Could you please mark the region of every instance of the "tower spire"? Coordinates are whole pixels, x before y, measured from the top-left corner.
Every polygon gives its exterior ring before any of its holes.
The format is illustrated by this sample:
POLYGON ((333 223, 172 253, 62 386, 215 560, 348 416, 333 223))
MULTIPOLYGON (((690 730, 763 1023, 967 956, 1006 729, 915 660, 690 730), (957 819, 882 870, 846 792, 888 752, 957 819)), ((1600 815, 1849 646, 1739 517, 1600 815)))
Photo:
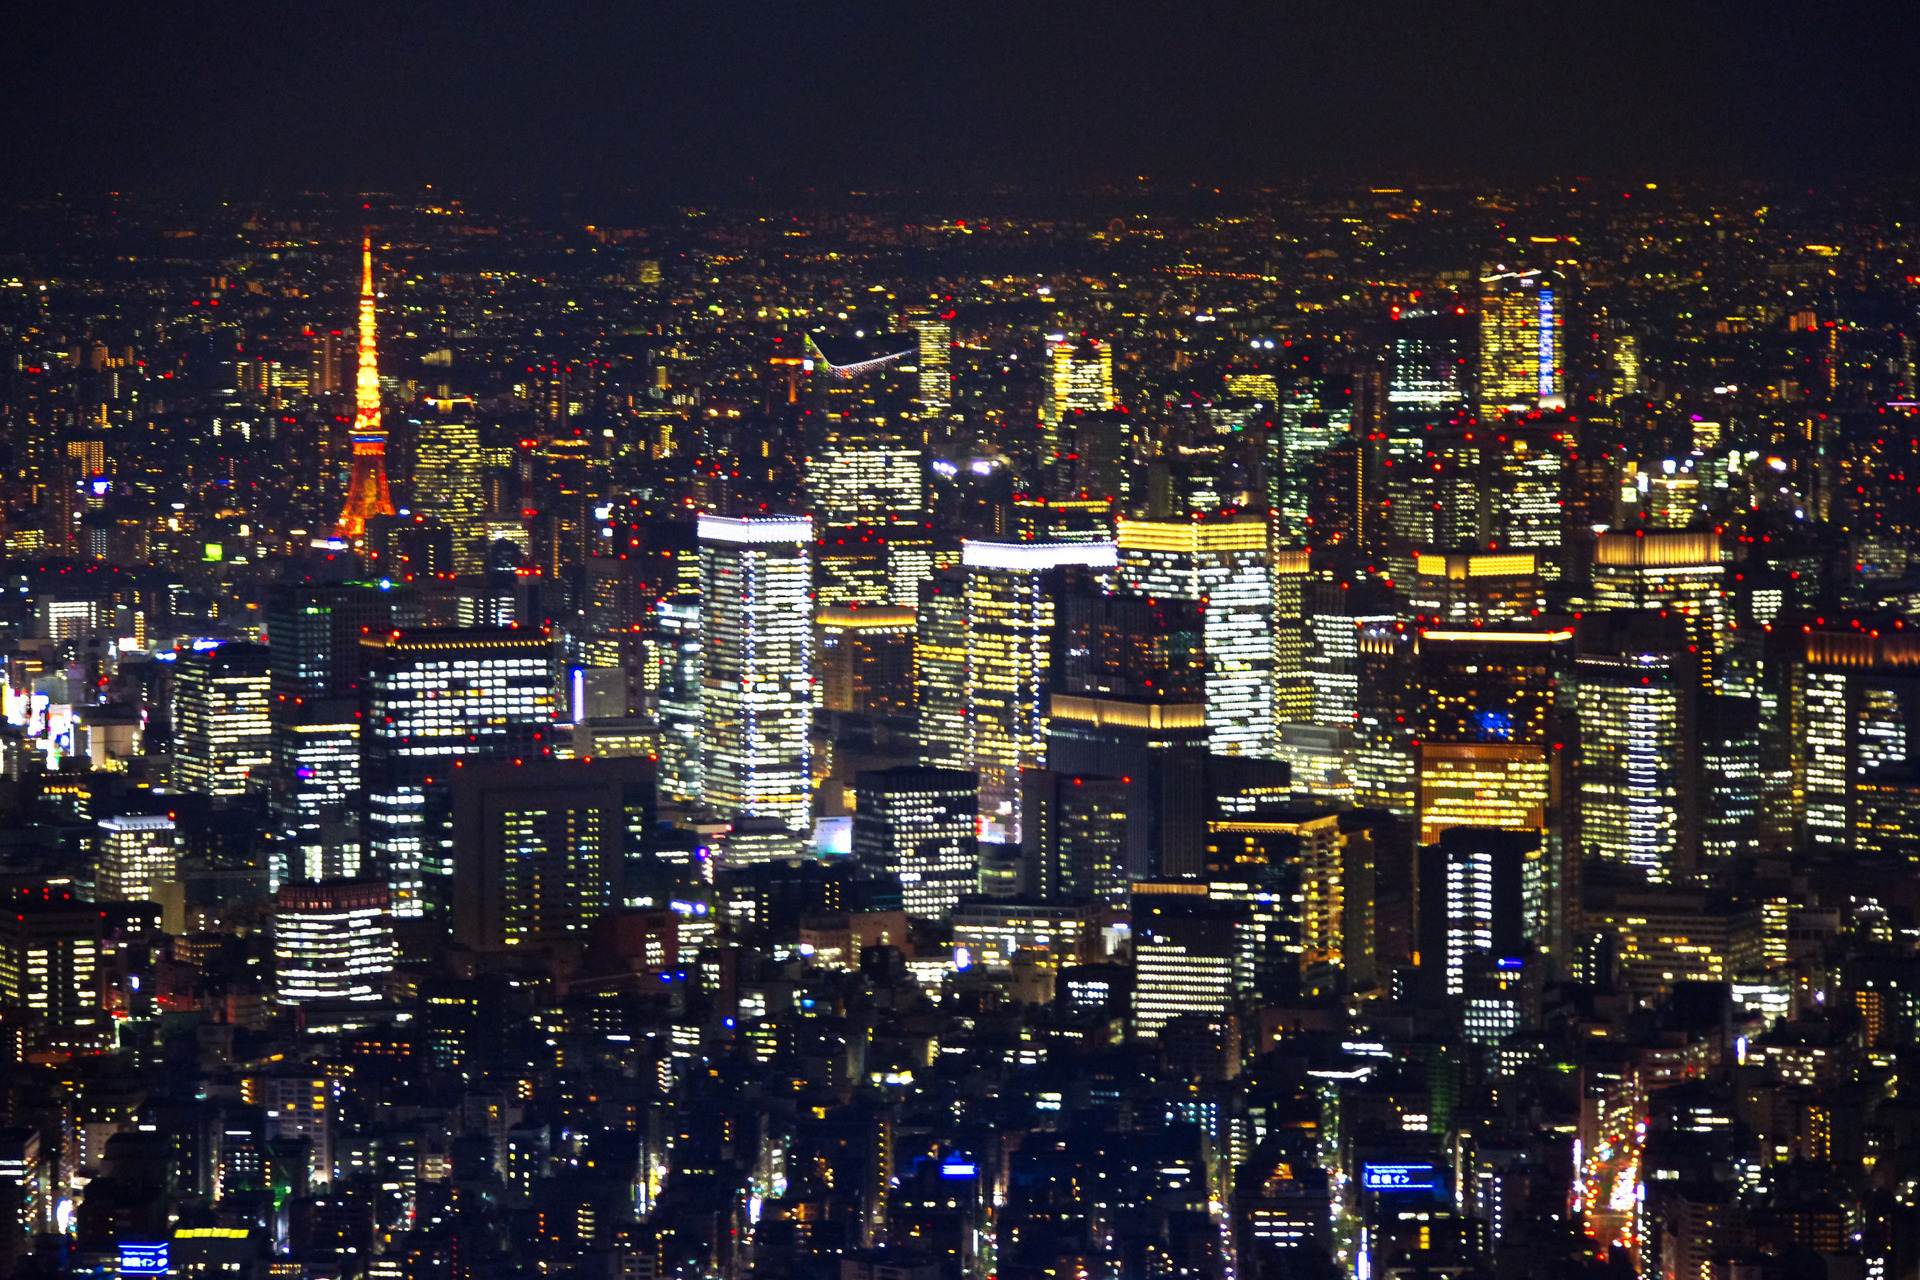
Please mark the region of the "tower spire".
POLYGON ((369 517, 394 514, 384 467, 386 434, 383 428, 377 367, 375 304, 370 235, 363 239, 362 283, 359 304, 358 359, 355 389, 356 406, 352 432, 353 447, 352 466, 345 504, 335 528, 336 537, 349 540, 363 538, 369 517))

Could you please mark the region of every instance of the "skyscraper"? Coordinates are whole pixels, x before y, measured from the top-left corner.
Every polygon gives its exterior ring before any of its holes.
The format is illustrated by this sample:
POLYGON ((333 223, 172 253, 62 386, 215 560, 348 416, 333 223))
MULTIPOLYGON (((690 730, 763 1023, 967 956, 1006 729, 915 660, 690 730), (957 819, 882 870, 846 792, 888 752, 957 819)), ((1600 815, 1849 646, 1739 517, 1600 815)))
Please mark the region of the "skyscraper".
POLYGON ((811 585, 812 520, 797 516, 727 517, 703 514, 699 521, 703 660, 702 755, 704 801, 725 822, 750 818, 778 821, 795 840, 811 830, 810 730, 814 705, 811 585))
POLYGON ((1131 897, 1135 974, 1132 1008, 1135 1034, 1155 1037, 1173 1020, 1185 1017, 1226 1018, 1235 999, 1252 984, 1252 968, 1245 944, 1248 908, 1244 902, 1211 899, 1203 882, 1145 886, 1131 897))
POLYGON ((1224 514, 1173 521, 1119 520, 1116 537, 1121 581, 1129 590, 1144 596, 1200 602, 1204 611, 1205 693, 1212 752, 1268 756, 1274 751, 1274 616, 1267 519, 1254 514, 1224 514))
POLYGON ((176 782, 182 789, 212 796, 236 795, 266 787, 266 768, 271 762, 269 708, 269 653, 265 646, 231 642, 208 650, 182 654, 175 662, 173 698, 176 782))
POLYGON ((1700 658, 1702 687, 1714 687, 1722 674, 1722 650, 1726 643, 1726 578, 1719 535, 1708 531, 1632 532, 1601 533, 1594 546, 1592 595, 1596 607, 1614 610, 1669 610, 1681 617, 1700 658))
POLYGON ((1010 840, 1020 839, 1019 770, 1046 765, 1046 736, 1056 593, 1046 577, 1066 567, 1114 568, 1118 555, 1113 542, 1023 543, 968 541, 963 545, 962 562, 966 572, 967 643, 966 708, 968 733, 966 763, 980 778, 980 817, 1010 840))
POLYGON ((363 538, 370 517, 395 514, 385 471, 386 432, 383 425, 377 362, 377 328, 370 239, 363 239, 363 264, 359 309, 358 363, 355 386, 355 417, 352 430, 353 455, 346 499, 334 532, 336 537, 350 541, 363 538))
POLYGON ((1057 425, 1075 410, 1102 411, 1116 408, 1118 404, 1114 389, 1112 346, 1082 334, 1077 339, 1057 334, 1050 339, 1050 379, 1047 420, 1057 425))
POLYGON ((37 1037, 43 1045, 70 1048, 95 1047, 107 1030, 108 1017, 99 1009, 102 912, 92 904, 74 897, 71 892, 49 889, 21 894, 0 913, 0 1003, 28 1010, 39 1022, 37 1037))
POLYGON ((95 872, 95 898, 101 901, 158 901, 158 885, 177 878, 181 844, 174 820, 166 816, 118 815, 100 820, 95 872))
POLYGON ((493 761, 539 758, 546 753, 553 716, 552 641, 545 633, 531 630, 420 628, 367 636, 368 672, 364 737, 365 847, 374 869, 392 884, 394 915, 415 916, 446 905, 446 878, 452 873, 451 786, 457 771, 493 761))
POLYGON ((920 585, 914 644, 914 683, 918 708, 918 737, 921 762, 931 765, 954 766, 966 760, 968 737, 966 706, 967 640, 967 597, 964 571, 939 569, 920 585))
POLYGON ((1048 769, 1027 769, 1021 773, 1023 827, 1021 852, 1035 881, 1029 890, 1043 897, 1087 901, 1122 902, 1129 882, 1127 847, 1131 777, 1084 775, 1048 769))
POLYGON ((1517 964, 1533 934, 1527 908, 1529 881, 1536 881, 1542 846, 1536 834, 1458 825, 1422 847, 1420 854, 1420 953, 1423 964, 1439 971, 1434 992, 1455 997, 1466 994, 1470 958, 1476 951, 1517 964))
POLYGON ((452 572, 461 575, 479 574, 485 568, 486 510, 483 488, 483 468, 478 431, 474 423, 454 416, 454 405, 441 405, 440 413, 417 427, 412 502, 412 510, 432 516, 448 529, 452 546, 452 572))
POLYGON ((871 872, 898 877, 906 912, 914 916, 944 920, 960 897, 975 890, 978 877, 976 847, 978 777, 966 771, 907 766, 861 772, 855 779, 856 806, 853 821, 853 854, 871 872))
POLYGON ((956 313, 950 309, 928 308, 911 317, 918 341, 918 367, 920 414, 925 419, 944 418, 952 406, 951 349, 953 345, 952 323, 956 313))
POLYGON ((1581 735, 1577 793, 1579 832, 1585 856, 1632 865, 1654 882, 1678 883, 1694 871, 1698 754, 1694 730, 1698 664, 1677 618, 1655 613, 1597 613, 1584 615, 1577 629, 1574 669, 1576 713, 1581 735))
POLYGON ((663 597, 656 606, 655 636, 649 648, 653 670, 647 682, 655 695, 659 727, 658 752, 660 797, 665 801, 681 804, 695 804, 701 795, 702 765, 702 678, 701 612, 699 596, 690 594, 663 597))
POLYGON ((1481 277, 1479 398, 1484 411, 1506 406, 1563 407, 1564 393, 1560 345, 1560 315, 1553 278, 1537 270, 1520 271, 1495 266, 1481 277))
POLYGON ((625 858, 649 820, 655 782, 652 762, 637 757, 584 761, 530 761, 480 766, 462 771, 454 786, 454 937, 480 952, 529 951, 566 943, 583 944, 594 921, 621 906, 625 858))
POLYGON ((274 902, 274 941, 278 1003, 290 1005, 324 1001, 365 1002, 383 1000, 394 962, 389 887, 379 880, 332 879, 318 882, 287 883, 279 887, 274 902))

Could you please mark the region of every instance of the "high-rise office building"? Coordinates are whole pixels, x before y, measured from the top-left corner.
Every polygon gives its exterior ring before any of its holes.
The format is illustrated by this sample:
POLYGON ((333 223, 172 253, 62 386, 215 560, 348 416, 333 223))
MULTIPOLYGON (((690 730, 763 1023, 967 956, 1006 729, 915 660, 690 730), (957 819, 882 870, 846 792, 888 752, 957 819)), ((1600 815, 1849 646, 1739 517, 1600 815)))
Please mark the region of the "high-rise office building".
POLYGON ((364 1002, 384 1000, 395 959, 388 884, 378 880, 331 879, 281 884, 274 899, 274 941, 278 1003, 292 1005, 319 1002, 364 1002))
POLYGON ((914 642, 914 682, 918 707, 918 737, 921 762, 937 766, 955 766, 966 760, 969 736, 966 711, 967 652, 967 596, 964 570, 938 570, 920 585, 914 642))
POLYGON ((909 607, 885 606, 868 608, 832 607, 819 610, 816 615, 822 708, 828 711, 883 716, 905 715, 914 709, 913 666, 918 611, 909 607))
POLYGON ((563 944, 583 945, 594 921, 621 906, 625 860, 650 825, 655 779, 652 762, 634 756, 577 761, 539 760, 478 766, 462 771, 453 786, 454 879, 453 926, 455 940, 480 952, 531 951, 563 944))
POLYGON ((1206 660, 1205 697, 1213 753, 1269 756, 1274 748, 1274 618, 1272 571, 1268 548, 1268 521, 1260 515, 1225 514, 1174 521, 1119 520, 1115 539, 1119 550, 1119 579, 1128 589, 1142 596, 1185 600, 1202 604, 1206 660))
POLYGON ((1449 829, 1437 842, 1424 845, 1420 852, 1419 951, 1426 995, 1456 1001, 1466 1038, 1485 1043, 1498 1043, 1525 1022, 1528 956, 1538 938, 1543 856, 1538 834, 1461 826, 1449 829))
POLYGON ((697 803, 702 793, 702 753, 701 736, 703 689, 702 680, 701 613, 699 596, 690 594, 661 598, 656 607, 655 637, 649 647, 652 669, 648 683, 657 700, 659 785, 661 800, 682 805, 697 803))
POLYGON ((1304 548, 1275 548, 1270 555, 1272 606, 1274 720, 1277 744, 1280 725, 1311 723, 1313 716, 1313 687, 1308 667, 1311 639, 1306 618, 1306 586, 1311 570, 1311 556, 1304 548))
POLYGON ((212 796, 230 796, 266 788, 266 767, 272 763, 269 712, 269 655, 266 646, 230 642, 208 650, 181 654, 175 663, 173 700, 175 779, 181 789, 212 796))
POLYGON ((1035 882, 1031 889, 1041 897, 1118 903, 1124 899, 1129 881, 1127 834, 1131 778, 1067 773, 1052 769, 1029 769, 1022 772, 1023 803, 1022 855, 1035 882))
POLYGON ((1542 417, 1514 417, 1481 432, 1486 473, 1486 538, 1498 551, 1532 551, 1557 562, 1565 534, 1565 510, 1571 478, 1571 423, 1557 415, 1542 417))
POLYGON ((1451 308, 1424 307, 1395 310, 1391 332, 1387 397, 1389 415, 1407 418, 1444 417, 1467 411, 1472 393, 1470 359, 1475 346, 1471 320, 1451 308))
POLYGON ((1832 615, 1777 640, 1786 692, 1784 722, 1793 729, 1787 747, 1792 766, 1793 830, 1813 846, 1844 846, 1861 826, 1860 802, 1871 799, 1880 809, 1899 794, 1901 770, 1917 763, 1909 745, 1920 704, 1920 636, 1897 620, 1832 615))
POLYGON ((1167 885, 1147 884, 1132 894, 1132 928, 1135 976, 1132 1004, 1133 1030, 1140 1036, 1158 1036, 1171 1021, 1191 1017, 1215 1020, 1229 1017, 1234 1001, 1251 986, 1251 965, 1246 943, 1248 906, 1244 902, 1211 898, 1203 881, 1167 885))
POLYGON ((1437 742, 1421 741, 1416 750, 1419 775, 1419 840, 1424 846, 1438 839, 1443 831, 1456 826, 1546 832, 1555 792, 1553 754, 1547 746, 1509 743, 1437 742))
POLYGON ((351 877, 361 873, 361 738, 366 652, 361 638, 420 623, 423 605, 415 588, 366 584, 288 586, 274 593, 267 607, 271 697, 272 771, 271 809, 276 839, 269 861, 270 888, 285 880, 351 877))
POLYGON ((1719 535, 1712 532, 1662 531, 1601 533, 1593 547, 1592 596, 1595 607, 1613 610, 1669 610, 1681 616, 1700 658, 1702 687, 1716 688, 1723 674, 1722 652, 1727 646, 1725 597, 1727 581, 1719 535))
POLYGON ((909 317, 917 339, 918 397, 921 417, 929 419, 943 419, 951 409, 952 401, 951 355, 953 343, 952 323, 956 313, 945 307, 928 307, 909 317))
POLYGON ((1698 663, 1678 618, 1654 613, 1593 613, 1581 618, 1575 638, 1574 705, 1581 736, 1577 787, 1578 825, 1584 856, 1633 865, 1655 882, 1677 883, 1693 872, 1697 837, 1695 793, 1698 761, 1695 715, 1698 663))
POLYGON ((931 563, 915 566, 911 548, 926 542, 926 429, 915 415, 919 372, 914 358, 921 340, 914 334, 860 332, 851 335, 809 334, 806 345, 812 364, 812 401, 804 417, 806 498, 820 539, 813 562, 819 602, 825 605, 912 603, 914 585, 931 563))
POLYGON ((750 818, 777 821, 797 840, 810 831, 812 814, 809 735, 815 702, 811 576, 812 521, 806 517, 776 516, 736 518, 702 514, 700 520, 703 686, 702 709, 702 790, 705 803, 725 822, 750 818))
POLYGON ((478 574, 485 568, 486 508, 483 485, 483 463, 477 425, 454 415, 454 405, 442 404, 439 413, 416 429, 412 508, 437 520, 450 532, 453 572, 460 575, 478 574))
POLYGON ((363 707, 358 699, 293 699, 277 707, 273 716, 276 770, 273 806, 284 850, 270 868, 271 888, 284 880, 327 879, 358 876, 362 854, 360 821, 363 707))
POLYGON ((1459 552, 1443 554, 1418 551, 1413 555, 1413 575, 1404 592, 1407 611, 1416 622, 1446 627, 1524 625, 1540 614, 1545 602, 1539 556, 1534 551, 1483 553, 1459 552))
POLYGON ((1055 335, 1049 339, 1050 380, 1046 419, 1056 425, 1063 422, 1074 410, 1103 411, 1119 407, 1114 387, 1112 345, 1084 335, 1077 336, 1055 335))
POLYGON ((156 815, 120 815, 102 819, 98 825, 99 832, 95 868, 95 899, 102 901, 158 901, 158 885, 177 879, 181 842, 173 818, 156 815))
POLYGON ((1069 567, 1113 569, 1118 561, 1113 542, 1023 543, 967 541, 961 558, 966 576, 967 642, 966 707, 968 734, 965 763, 980 776, 980 804, 984 835, 989 824, 1009 841, 1020 839, 1019 770, 1046 766, 1048 698, 1057 589, 1048 575, 1069 567))
POLYGON ((415 916, 446 905, 447 877, 452 874, 451 785, 458 771, 493 761, 540 758, 549 750, 553 710, 552 641, 545 633, 531 630, 420 628, 364 637, 368 666, 363 764, 365 849, 375 871, 389 879, 395 916, 415 916))
POLYGON ((909 915, 944 920, 962 895, 974 892, 978 882, 977 843, 978 778, 967 771, 901 765, 891 769, 860 772, 856 777, 852 841, 854 857, 871 872, 897 877, 905 909, 909 915))
POLYGON ((100 1006, 102 911, 68 891, 48 889, 21 893, 0 912, 0 1003, 29 1011, 39 1023, 35 1036, 41 1046, 74 1049, 97 1048, 109 1032, 109 1019, 100 1006))
POLYGON ((1560 407, 1565 403, 1560 331, 1562 320, 1553 277, 1536 270, 1513 270, 1494 266, 1481 279, 1479 397, 1483 410, 1507 406, 1560 407))

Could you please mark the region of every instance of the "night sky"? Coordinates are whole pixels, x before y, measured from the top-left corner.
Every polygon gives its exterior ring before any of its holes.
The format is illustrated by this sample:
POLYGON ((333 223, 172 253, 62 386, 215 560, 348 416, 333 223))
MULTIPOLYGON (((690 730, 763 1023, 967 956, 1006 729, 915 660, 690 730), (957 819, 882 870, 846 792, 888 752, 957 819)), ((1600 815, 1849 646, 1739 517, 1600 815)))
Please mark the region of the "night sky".
POLYGON ((1306 177, 1375 180, 1566 177, 1817 179, 1920 169, 1920 78, 1912 70, 1920 7, 1909 3, 1347 3, 716 3, 447 3, 424 1, 216 4, 40 5, 16 15, 0 44, 0 178, 18 192, 111 187, 190 193, 338 188, 411 190, 426 182, 479 191, 634 188, 690 196, 914 184, 965 189, 998 182, 1060 186, 1150 178, 1159 184, 1278 184, 1306 177))

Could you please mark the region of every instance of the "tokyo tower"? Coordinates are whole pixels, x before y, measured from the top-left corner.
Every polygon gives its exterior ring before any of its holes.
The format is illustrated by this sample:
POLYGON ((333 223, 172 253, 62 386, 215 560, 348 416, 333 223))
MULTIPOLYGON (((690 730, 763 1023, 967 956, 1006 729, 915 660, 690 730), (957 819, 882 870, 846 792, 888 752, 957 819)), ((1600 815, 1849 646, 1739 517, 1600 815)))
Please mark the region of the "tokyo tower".
POLYGON ((359 305, 358 360, 355 394, 356 406, 352 432, 353 448, 351 474, 344 506, 335 528, 335 537, 351 541, 364 537, 367 520, 376 515, 394 515, 384 464, 386 437, 383 427, 377 368, 375 307, 370 237, 363 239, 363 272, 359 305))

